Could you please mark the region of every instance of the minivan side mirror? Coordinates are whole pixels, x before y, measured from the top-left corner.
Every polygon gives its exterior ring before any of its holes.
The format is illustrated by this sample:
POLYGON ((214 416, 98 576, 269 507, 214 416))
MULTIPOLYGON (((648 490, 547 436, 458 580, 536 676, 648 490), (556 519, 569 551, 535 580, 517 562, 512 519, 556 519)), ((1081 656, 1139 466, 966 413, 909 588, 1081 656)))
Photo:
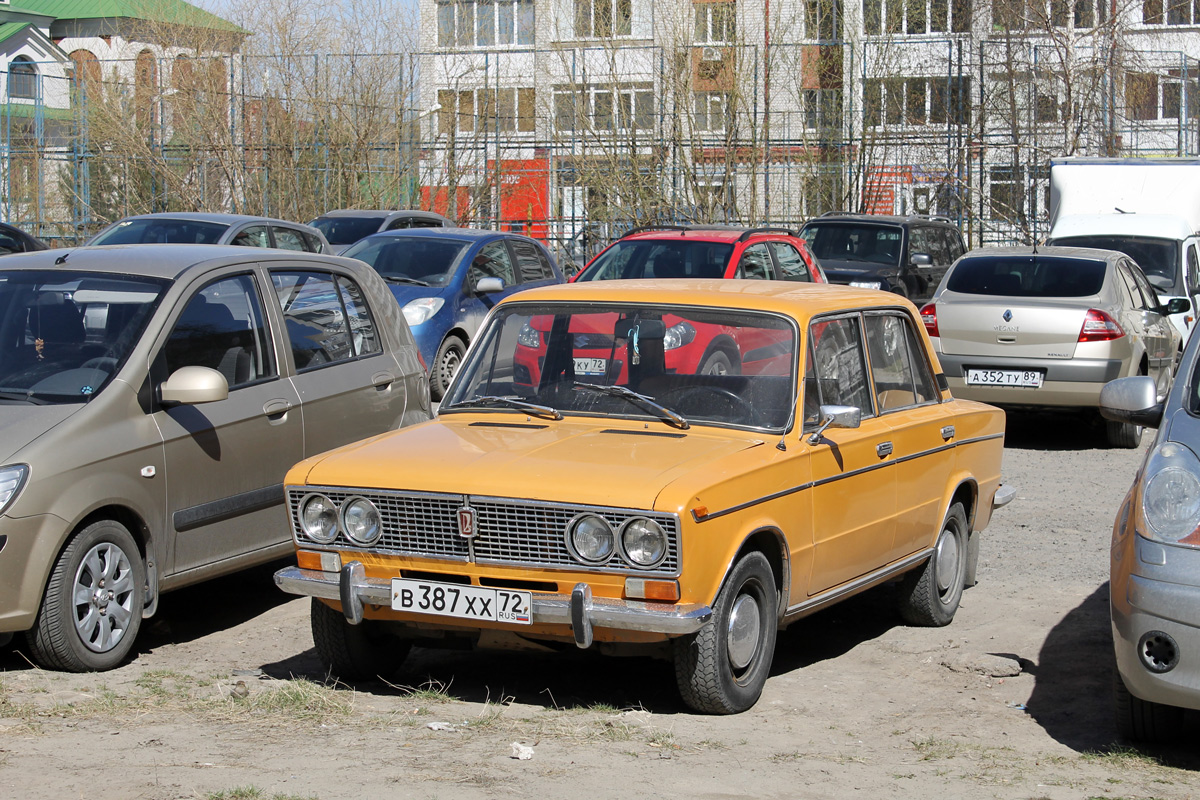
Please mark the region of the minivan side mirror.
POLYGON ((932 265, 932 257, 926 253, 919 252, 911 254, 910 260, 910 264, 917 267, 928 267, 932 265))
POLYGON ((160 400, 165 405, 191 405, 218 401, 226 399, 229 393, 228 383, 222 373, 212 368, 200 366, 185 366, 176 370, 160 386, 160 400))

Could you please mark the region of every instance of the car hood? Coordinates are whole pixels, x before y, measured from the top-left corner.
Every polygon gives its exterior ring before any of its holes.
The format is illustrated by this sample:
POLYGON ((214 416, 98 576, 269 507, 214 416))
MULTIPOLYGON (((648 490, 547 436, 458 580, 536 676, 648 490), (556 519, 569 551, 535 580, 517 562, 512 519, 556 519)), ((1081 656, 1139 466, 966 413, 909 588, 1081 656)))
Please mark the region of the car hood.
POLYGON ((409 301, 427 297, 443 297, 447 295, 449 287, 429 286, 422 286, 410 284, 387 282, 387 285, 402 309, 409 301))
POLYGON ((748 434, 694 428, 683 432, 658 423, 630 425, 627 421, 586 419, 530 420, 511 414, 453 414, 326 453, 298 465, 288 476, 287 483, 453 493, 650 509, 663 488, 690 470, 762 443, 748 434))
POLYGON ((34 405, 13 403, 0 405, 0 464, 5 463, 28 445, 64 421, 84 407, 81 403, 34 405))

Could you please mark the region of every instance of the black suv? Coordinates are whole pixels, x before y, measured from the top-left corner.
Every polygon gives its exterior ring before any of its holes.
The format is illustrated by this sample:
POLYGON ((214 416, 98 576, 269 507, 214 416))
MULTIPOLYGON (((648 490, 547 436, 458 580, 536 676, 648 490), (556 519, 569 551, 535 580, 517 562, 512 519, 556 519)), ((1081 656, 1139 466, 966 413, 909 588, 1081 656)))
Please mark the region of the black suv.
POLYGON ((845 284, 894 292, 917 302, 930 298, 951 264, 966 251, 962 235, 956 225, 947 218, 921 215, 891 216, 830 212, 806 223, 799 235, 806 240, 810 249, 822 265, 830 283, 845 284))

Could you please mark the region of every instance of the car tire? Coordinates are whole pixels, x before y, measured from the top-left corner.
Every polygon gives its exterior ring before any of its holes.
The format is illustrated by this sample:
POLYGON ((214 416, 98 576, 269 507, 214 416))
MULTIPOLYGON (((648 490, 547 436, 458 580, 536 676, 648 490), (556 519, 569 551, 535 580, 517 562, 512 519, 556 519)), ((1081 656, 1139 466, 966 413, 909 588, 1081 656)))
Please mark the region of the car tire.
POLYGON ((411 648, 410 642, 386 635, 376 621, 366 620, 352 626, 341 612, 314 598, 312 602, 310 615, 313 640, 318 655, 331 677, 348 682, 356 682, 391 677, 401 668, 411 648))
POLYGON ((907 286, 903 283, 903 279, 897 279, 897 283, 892 288, 892 292, 903 298, 907 299, 911 296, 907 286))
POLYGON ((752 707, 758 700, 770 670, 776 639, 779 596, 773 572, 767 559, 761 552, 752 552, 742 558, 729 574, 714 604, 712 619, 699 632, 674 640, 674 662, 678 687, 684 703, 696 711, 715 714, 739 713, 752 707))
POLYGON ((720 350, 716 350, 707 355, 700 367, 699 374, 706 375, 733 375, 740 374, 740 370, 725 352, 720 350))
POLYGON ((1114 668, 1114 699, 1115 721, 1119 735, 1125 740, 1165 744, 1177 741, 1184 724, 1184 713, 1183 709, 1138 698, 1128 691, 1119 673, 1114 668))
POLYGON ((923 566, 911 571, 904 576, 900 588, 900 613, 909 624, 926 627, 942 627, 952 621, 959 606, 965 583, 969 534, 967 516, 961 503, 954 503, 948 510, 932 554, 923 566))
POLYGON ((25 635, 33 660, 43 667, 74 672, 103 671, 118 666, 131 651, 142 621, 146 587, 145 568, 138 546, 126 527, 114 520, 100 520, 87 526, 71 538, 54 564, 34 625, 25 635), (85 590, 88 602, 78 602, 85 590))
POLYGON ((1118 448, 1131 449, 1138 447, 1141 441, 1142 433, 1142 427, 1133 423, 1105 420, 1106 439, 1110 447, 1118 448))
POLYGON ((432 366, 430 378, 430 388, 431 396, 434 401, 440 401, 444 396, 452 379, 459 369, 466 350, 466 345, 462 339, 455 335, 450 335, 443 341, 438 350, 432 366))

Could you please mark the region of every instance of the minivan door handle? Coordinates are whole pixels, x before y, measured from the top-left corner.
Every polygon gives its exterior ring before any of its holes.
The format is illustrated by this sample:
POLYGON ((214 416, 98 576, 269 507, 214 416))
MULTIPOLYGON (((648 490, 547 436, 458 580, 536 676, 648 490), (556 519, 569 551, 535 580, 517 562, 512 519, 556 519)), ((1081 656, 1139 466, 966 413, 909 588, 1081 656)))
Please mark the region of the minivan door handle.
POLYGON ((371 379, 373 385, 377 388, 381 389, 391 385, 395 380, 395 376, 391 372, 383 371, 374 374, 371 379))

